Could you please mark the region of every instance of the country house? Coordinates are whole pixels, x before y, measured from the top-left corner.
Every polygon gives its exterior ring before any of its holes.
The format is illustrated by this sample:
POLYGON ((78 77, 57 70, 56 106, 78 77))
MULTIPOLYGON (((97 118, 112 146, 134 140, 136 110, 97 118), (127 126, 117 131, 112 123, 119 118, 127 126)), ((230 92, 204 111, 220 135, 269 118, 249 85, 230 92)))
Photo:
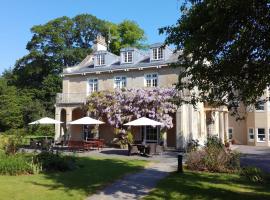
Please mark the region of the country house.
MULTIPOLYGON (((100 35, 96 40, 93 53, 89 55, 78 65, 64 69, 62 75, 63 78, 62 93, 57 94, 55 115, 56 119, 64 122, 64 124, 56 126, 55 140, 59 140, 64 135, 68 134, 70 139, 75 140, 84 140, 84 127, 80 126, 67 126, 68 122, 75 120, 87 115, 86 111, 82 110, 81 106, 85 104, 88 96, 93 92, 104 90, 111 90, 125 88, 154 88, 152 87, 165 88, 173 87, 178 80, 178 75, 181 68, 173 68, 168 65, 177 61, 179 53, 175 53, 168 47, 163 48, 161 43, 157 43, 150 46, 149 50, 139 50, 135 48, 125 48, 121 49, 120 56, 115 55, 108 51, 105 41, 100 35)), ((173 121, 174 127, 168 130, 165 137, 164 145, 168 147, 179 149, 183 148, 190 139, 198 139, 202 144, 206 139, 208 135, 218 135, 224 141, 228 138, 229 116, 226 107, 214 108, 210 107, 206 104, 200 103, 195 108, 190 105, 182 105, 173 116, 173 121)), ((145 133, 139 128, 133 131, 135 139, 141 139, 143 134, 146 134, 146 142, 158 142, 159 134, 158 128, 152 127, 148 127, 145 133)), ((99 138, 104 139, 106 143, 110 143, 114 137, 114 128, 108 124, 99 126, 99 138)))

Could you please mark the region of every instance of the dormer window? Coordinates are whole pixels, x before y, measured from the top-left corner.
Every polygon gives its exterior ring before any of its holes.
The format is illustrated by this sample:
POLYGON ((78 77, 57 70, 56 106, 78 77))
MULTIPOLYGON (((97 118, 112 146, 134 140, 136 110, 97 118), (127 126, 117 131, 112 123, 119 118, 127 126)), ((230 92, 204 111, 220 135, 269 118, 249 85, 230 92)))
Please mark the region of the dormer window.
POLYGON ((97 58, 97 63, 96 61, 97 65, 98 66, 105 65, 105 54, 99 54, 95 57, 97 58))
POLYGON ((159 47, 160 48, 154 48, 152 49, 153 55, 153 60, 159 60, 163 59, 163 48, 159 47))
POLYGON ((122 55, 123 63, 132 63, 133 59, 133 55, 132 51, 126 51, 122 53, 122 55))

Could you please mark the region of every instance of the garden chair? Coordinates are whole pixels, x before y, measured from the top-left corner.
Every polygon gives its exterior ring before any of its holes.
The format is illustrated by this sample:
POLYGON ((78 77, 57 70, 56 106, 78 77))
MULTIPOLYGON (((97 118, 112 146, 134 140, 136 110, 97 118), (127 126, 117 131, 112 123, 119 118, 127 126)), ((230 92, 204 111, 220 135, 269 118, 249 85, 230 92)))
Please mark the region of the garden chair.
POLYGON ((164 150, 163 146, 159 145, 156 145, 156 152, 154 153, 158 154, 162 154, 164 151, 164 150))
POLYGON ((49 150, 50 149, 52 144, 52 140, 47 139, 43 139, 41 142, 41 149, 44 150, 49 150))
POLYGON ((30 148, 37 149, 38 145, 37 146, 38 141, 36 139, 32 139, 31 137, 30 142, 30 148))
POLYGON ((146 151, 146 155, 151 156, 155 154, 156 154, 156 148, 157 144, 153 143, 151 143, 147 146, 146 151))
POLYGON ((134 154, 138 154, 139 152, 138 147, 135 145, 131 145, 133 144, 128 143, 128 155, 130 156, 134 154))

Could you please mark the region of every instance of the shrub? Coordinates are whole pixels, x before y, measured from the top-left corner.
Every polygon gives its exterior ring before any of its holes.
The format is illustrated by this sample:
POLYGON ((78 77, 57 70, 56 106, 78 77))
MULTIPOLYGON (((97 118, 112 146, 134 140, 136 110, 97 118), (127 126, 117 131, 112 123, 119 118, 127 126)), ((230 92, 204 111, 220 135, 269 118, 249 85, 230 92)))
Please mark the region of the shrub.
POLYGON ((216 136, 208 136, 206 141, 205 144, 206 147, 217 148, 217 149, 225 147, 224 146, 224 145, 221 140, 221 139, 216 136))
POLYGON ((113 143, 119 146, 123 149, 127 147, 128 143, 133 143, 133 136, 130 130, 118 129, 116 129, 116 138, 113 139, 112 143, 113 143))
POLYGON ((64 156, 60 154, 59 153, 55 154, 51 152, 41 152, 41 153, 34 157, 34 163, 41 165, 43 171, 66 171, 74 169, 76 167, 75 158, 71 156, 64 156))
POLYGON ((39 164, 34 164, 32 161, 32 157, 28 155, 24 154, 7 155, 3 153, 0 153, 0 160, 1 158, 0 167, 0 174, 3 175, 14 175, 31 174, 35 174, 39 173, 41 169, 39 164))
POLYGON ((245 177, 251 181, 252 182, 263 182, 264 180, 264 175, 262 171, 258 168, 254 167, 247 167, 243 168, 240 172, 240 176, 241 175, 245 177))
POLYGON ((26 135, 27 131, 26 129, 22 128, 19 128, 15 129, 10 129, 2 133, 5 135, 10 135, 13 136, 11 135, 16 136, 14 135, 18 136, 21 136, 26 135))
POLYGON ((75 158, 71 156, 63 156, 59 154, 54 154, 50 152, 43 152, 39 154, 35 155, 23 153, 11 154, 5 154, 4 151, 0 151, 0 174, 3 175, 16 175, 31 174, 35 174, 39 173, 43 171, 65 171, 74 169, 76 167, 75 158))
POLYGON ((236 151, 232 151, 229 149, 227 150, 229 158, 228 161, 227 165, 228 169, 235 170, 239 170, 240 168, 240 155, 241 155, 240 153, 236 151))
POLYGON ((28 134, 37 136, 54 136, 54 126, 48 125, 33 125, 29 127, 28 130, 28 134))
POLYGON ((202 158, 205 156, 205 151, 199 150, 195 151, 192 151, 188 154, 186 162, 187 168, 191 170, 205 171, 206 169, 205 165, 202 158))
POLYGON ((238 170, 240 166, 240 157, 238 153, 227 150, 220 140, 218 138, 214 137, 209 137, 208 140, 203 148, 192 151, 187 155, 187 161, 186 159, 187 168, 193 170, 205 171, 216 172, 233 172, 238 170))
POLYGON ((11 135, 2 135, 0 138, 0 149, 4 150, 4 152, 8 155, 13 155, 18 152, 19 147, 21 144, 22 139, 21 136, 11 135))
POLYGON ((199 145, 199 140, 194 140, 192 139, 187 145, 187 152, 195 151, 199 149, 197 148, 201 145, 199 145))

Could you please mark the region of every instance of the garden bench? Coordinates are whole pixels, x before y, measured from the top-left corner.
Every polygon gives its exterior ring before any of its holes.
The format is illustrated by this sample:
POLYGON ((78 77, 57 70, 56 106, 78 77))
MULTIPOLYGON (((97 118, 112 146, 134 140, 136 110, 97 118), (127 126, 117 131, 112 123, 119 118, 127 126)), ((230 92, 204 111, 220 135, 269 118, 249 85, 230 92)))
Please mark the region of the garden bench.
POLYGON ((94 147, 98 149, 99 151, 99 149, 103 149, 104 147, 104 139, 91 139, 93 138, 89 139, 88 138, 87 142, 92 142, 93 146, 94 147))

